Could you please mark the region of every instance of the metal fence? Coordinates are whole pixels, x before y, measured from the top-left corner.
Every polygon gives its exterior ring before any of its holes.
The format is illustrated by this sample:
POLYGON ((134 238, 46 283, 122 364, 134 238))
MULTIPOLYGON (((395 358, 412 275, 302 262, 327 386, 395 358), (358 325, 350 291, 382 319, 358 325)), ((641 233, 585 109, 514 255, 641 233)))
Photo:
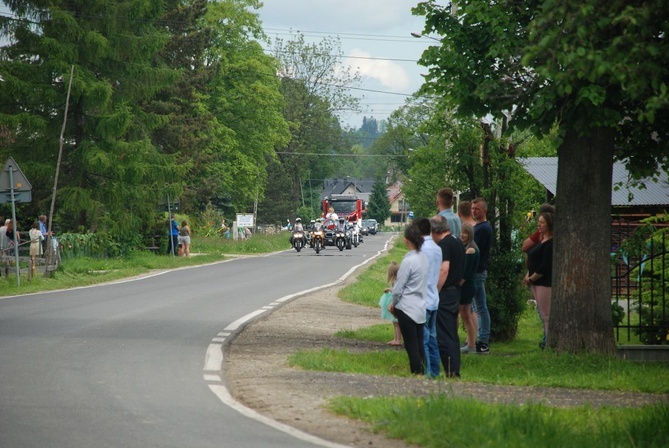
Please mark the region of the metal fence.
POLYGON ((669 243, 668 230, 668 223, 644 224, 634 220, 620 218, 614 220, 612 224, 612 306, 615 336, 618 343, 625 344, 669 345, 669 255, 667 249, 669 243))
MULTIPOLYGON (((23 240, 18 247, 19 270, 21 274, 30 277, 38 273, 44 273, 45 270, 50 271, 56 270, 61 260, 59 243, 57 238, 53 237, 51 241, 53 248, 53 254, 50 260, 50 264, 48 266, 44 254, 34 258, 30 256, 30 241, 23 240)), ((16 260, 15 249, 12 247, 6 249, 0 250, 0 276, 15 276, 16 272, 16 260)))

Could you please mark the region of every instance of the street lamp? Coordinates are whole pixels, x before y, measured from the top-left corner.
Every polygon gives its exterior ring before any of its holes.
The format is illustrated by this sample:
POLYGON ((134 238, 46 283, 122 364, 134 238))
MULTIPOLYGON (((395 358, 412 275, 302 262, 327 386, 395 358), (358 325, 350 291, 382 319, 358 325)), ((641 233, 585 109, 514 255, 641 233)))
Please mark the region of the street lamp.
POLYGON ((441 43, 441 40, 434 37, 428 35, 424 35, 419 33, 414 32, 410 32, 411 36, 415 38, 422 38, 424 37, 441 43))

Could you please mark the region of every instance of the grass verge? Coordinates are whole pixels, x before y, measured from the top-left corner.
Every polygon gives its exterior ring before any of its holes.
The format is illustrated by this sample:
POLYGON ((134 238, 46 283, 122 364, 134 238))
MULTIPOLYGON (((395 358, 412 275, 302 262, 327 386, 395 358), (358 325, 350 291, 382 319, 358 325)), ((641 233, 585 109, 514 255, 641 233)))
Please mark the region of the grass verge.
POLYGON ((603 447, 665 447, 669 436, 669 406, 655 405, 634 409, 605 407, 597 408, 586 406, 570 408, 556 408, 539 404, 532 404, 523 406, 481 403, 473 400, 436 395, 428 398, 403 397, 386 397, 364 398, 340 397, 333 399, 328 406, 333 412, 370 423, 376 431, 384 432, 388 437, 402 439, 408 443, 424 447, 534 447, 538 446, 580 448, 603 447))
MULTIPOLYGON (((53 272, 51 277, 47 278, 41 273, 30 279, 22 274, 19 287, 14 275, 0 277, 0 296, 7 296, 91 285, 130 277, 146 273, 152 270, 171 269, 187 266, 200 265, 224 260, 229 257, 267 253, 283 250, 290 248, 287 233, 271 235, 256 235, 247 240, 238 241, 216 237, 192 237, 191 257, 179 257, 142 251, 135 251, 130 256, 121 258, 80 258, 64 259, 57 271, 53 272)), ((10 275, 14 272, 10 267, 10 275)))

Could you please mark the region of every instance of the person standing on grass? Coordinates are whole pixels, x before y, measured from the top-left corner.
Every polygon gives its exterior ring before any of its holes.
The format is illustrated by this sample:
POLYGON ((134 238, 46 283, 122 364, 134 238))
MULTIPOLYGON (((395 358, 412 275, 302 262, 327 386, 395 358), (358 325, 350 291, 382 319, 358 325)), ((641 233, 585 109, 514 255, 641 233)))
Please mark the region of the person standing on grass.
POLYGON ((475 241, 479 249, 480 255, 479 264, 476 273, 476 292, 473 303, 473 309, 476 314, 476 318, 472 318, 472 323, 476 322, 478 330, 478 339, 475 345, 477 354, 481 354, 485 355, 489 354, 490 320, 490 315, 487 306, 487 300, 485 286, 488 273, 488 265, 491 245, 492 243, 492 227, 487 220, 487 202, 482 198, 477 198, 472 201, 472 215, 476 223, 474 228, 475 232, 475 241))
POLYGON ((426 377, 431 378, 436 378, 440 372, 440 359, 437 338, 436 320, 439 303, 439 292, 437 288, 442 260, 442 251, 432 238, 430 221, 426 218, 417 218, 413 222, 420 230, 424 240, 421 250, 427 256, 429 263, 429 274, 426 299, 426 321, 424 325, 424 344, 426 356, 426 377))
POLYGON ((169 232, 169 236, 167 248, 167 254, 176 255, 178 250, 179 236, 179 227, 174 214, 175 213, 171 213, 170 218, 169 227, 170 225, 169 232))
POLYGON ((402 346, 402 337, 397 318, 389 311, 389 306, 392 302, 392 296, 391 291, 396 281, 399 267, 396 261, 392 261, 387 270, 387 283, 389 287, 384 290, 384 292, 379 301, 379 305, 381 309, 381 319, 389 320, 393 323, 394 339, 388 342, 387 344, 393 346, 402 346))
POLYGON ((460 364, 461 356, 457 322, 460 299, 460 284, 464 270, 465 250, 460 240, 451 234, 447 221, 443 216, 438 215, 430 219, 433 239, 442 250, 442 259, 438 281, 439 297, 439 306, 437 316, 437 339, 441 361, 447 378, 460 378, 460 364))
POLYGON ((460 235, 461 227, 461 219, 452 211, 454 194, 451 188, 443 188, 438 191, 436 203, 439 211, 439 215, 443 216, 447 220, 451 234, 457 237, 460 235))
MULTIPOLYGON (((534 246, 538 245, 541 241, 541 232, 537 227, 537 230, 524 240, 521 248, 522 252, 527 254, 534 246)), ((549 203, 545 203, 540 206, 539 210, 539 214, 546 212, 550 213, 554 215, 555 211, 555 207, 549 203)))
POLYGON ((187 223, 187 221, 183 220, 179 229, 180 252, 179 255, 188 257, 190 255, 191 235, 191 230, 187 223))
POLYGON ((476 222, 472 216, 472 210, 471 212, 472 204, 470 201, 460 201, 458 204, 458 216, 461 221, 462 226, 467 223, 474 227, 476 224, 476 222))
POLYGON ((388 310, 397 317, 404 342, 405 349, 409 358, 411 373, 421 375, 425 374, 425 352, 423 342, 424 333, 423 326, 425 322, 425 301, 429 272, 429 261, 421 249, 423 242, 423 238, 418 227, 412 224, 405 228, 404 235, 404 242, 408 251, 401 262, 395 284, 392 289, 392 302, 389 306, 388 310))
MULTIPOLYGON (((541 243, 542 237, 541 231, 537 227, 537 230, 523 241, 521 249, 523 253, 528 254, 531 249, 541 243)), ((539 214, 546 212, 549 213, 554 217, 555 211, 555 207, 548 203, 543 203, 539 209, 539 214)), ((546 339, 545 330, 541 341, 538 346, 542 349, 545 349, 546 339)), ((536 308, 544 329, 546 326, 542 314, 538 306, 536 308)), ((536 303, 536 299, 532 293, 532 296, 536 303)), ((528 270, 529 268, 529 260, 527 260, 528 264, 528 270)))
POLYGON ((478 266, 480 255, 478 247, 474 240, 474 227, 469 223, 463 223, 462 230, 460 237, 465 248, 465 265, 460 287, 461 296, 460 301, 460 315, 465 327, 466 333, 466 342, 461 348, 461 352, 464 354, 476 352, 475 341, 476 343, 476 326, 472 324, 471 304, 476 293, 476 270, 478 266))
POLYGON ((43 238, 42 239, 42 253, 46 253, 46 248, 48 232, 47 221, 47 216, 43 214, 38 217, 39 227, 39 229, 42 234, 43 238))
POLYGON ((553 214, 548 212, 542 212, 537 220, 537 224, 541 237, 540 243, 532 248, 528 253, 528 272, 524 279, 524 284, 530 287, 533 296, 537 304, 537 306, 544 328, 544 338, 540 344, 540 348, 545 348, 545 342, 548 335, 551 303, 552 281, 553 234, 553 214))

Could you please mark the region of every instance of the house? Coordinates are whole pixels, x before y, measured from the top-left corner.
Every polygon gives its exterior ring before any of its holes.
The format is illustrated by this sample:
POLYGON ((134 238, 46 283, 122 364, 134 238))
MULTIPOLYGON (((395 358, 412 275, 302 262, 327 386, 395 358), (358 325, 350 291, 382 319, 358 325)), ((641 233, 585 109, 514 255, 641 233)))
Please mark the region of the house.
POLYGON ((356 179, 348 177, 344 179, 325 179, 323 185, 323 190, 320 198, 321 202, 329 195, 333 194, 356 195, 367 203, 371 194, 373 185, 376 182, 372 179, 356 179))
POLYGON ((402 191, 402 181, 397 181, 387 187, 387 194, 390 205, 391 216, 382 224, 386 227, 396 226, 407 223, 409 219, 410 205, 405 199, 404 193, 402 191))

